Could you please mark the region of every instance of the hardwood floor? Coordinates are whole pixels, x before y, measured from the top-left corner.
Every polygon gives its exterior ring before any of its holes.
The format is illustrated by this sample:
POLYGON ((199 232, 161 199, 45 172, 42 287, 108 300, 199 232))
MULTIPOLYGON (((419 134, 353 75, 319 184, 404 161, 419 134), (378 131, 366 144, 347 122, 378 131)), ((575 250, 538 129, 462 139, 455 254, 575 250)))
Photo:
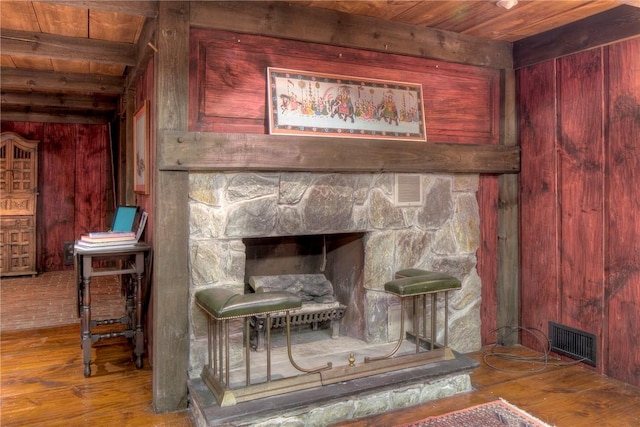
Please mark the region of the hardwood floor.
MULTIPOLYGON (((0 288, 2 327, 0 343, 0 426, 163 426, 188 427, 192 425, 188 411, 166 414, 154 414, 152 407, 152 370, 145 356, 143 369, 137 370, 131 356, 131 347, 125 338, 102 340, 94 344, 92 355, 92 377, 83 377, 79 326, 75 312, 75 288, 67 283, 72 280, 49 272, 30 279, 3 279, 0 288), (35 322, 56 325, 24 329, 35 322), (26 299, 25 289, 29 289, 28 295, 38 295, 38 299, 26 299), (74 322, 61 326, 56 322, 74 322)), ((640 426, 640 389, 599 375, 581 366, 549 366, 542 372, 531 372, 540 369, 540 365, 527 362, 488 359, 490 363, 501 369, 521 371, 507 372, 491 368, 483 360, 483 352, 472 354, 481 364, 470 376, 475 391, 415 407, 340 424, 346 427, 390 426, 419 420, 429 416, 461 409, 501 397, 548 423, 559 427, 600 426, 624 427, 640 426)), ((111 286, 107 282, 96 296, 116 311, 122 310, 118 284, 111 286)), ((497 349, 513 355, 532 355, 531 350, 519 347, 497 349)))
POLYGON ((192 425, 187 411, 158 415, 152 410, 151 369, 145 357, 143 369, 137 370, 131 356, 131 345, 122 337, 95 343, 92 355, 92 377, 84 378, 79 324, 41 329, 2 332, 0 353, 1 399, 0 426, 164 426, 187 427, 192 425))
MULTIPOLYGON (((95 344, 93 354, 93 375, 88 379, 83 377, 78 324, 43 329, 2 332, 0 358, 1 387, 0 396, 2 405, 0 422, 1 426, 31 426, 36 425, 59 426, 93 425, 100 426, 192 426, 187 411, 168 414, 154 414, 151 405, 151 370, 146 359, 143 369, 137 370, 131 358, 131 346, 122 338, 95 344)), ((501 397, 548 423, 559 427, 568 426, 640 426, 640 389, 606 378, 579 366, 558 367, 550 366, 542 372, 504 372, 488 367, 480 352, 473 355, 482 365, 472 373, 472 381, 475 391, 415 407, 339 424, 346 427, 392 426, 494 400, 501 397)), ((537 370, 541 366, 536 364, 490 359, 489 361, 502 369, 537 370)), ((514 355, 532 354, 530 350, 519 347, 498 350, 514 355)))
MULTIPOLYGON (((541 372, 532 372, 540 369, 541 365, 528 362, 501 360, 491 356, 487 358, 488 362, 497 368, 523 372, 506 372, 489 367, 483 357, 483 352, 472 355, 482 364, 470 375, 474 391, 419 406, 339 424, 344 427, 390 426, 417 421, 429 416, 442 414, 502 398, 549 424, 559 427, 599 426, 624 427, 640 426, 640 389, 603 376, 577 365, 563 366, 549 366, 541 372)), ((495 350, 513 355, 533 356, 539 354, 523 347, 517 346, 495 350)), ((492 351, 488 347, 485 352, 492 351)))

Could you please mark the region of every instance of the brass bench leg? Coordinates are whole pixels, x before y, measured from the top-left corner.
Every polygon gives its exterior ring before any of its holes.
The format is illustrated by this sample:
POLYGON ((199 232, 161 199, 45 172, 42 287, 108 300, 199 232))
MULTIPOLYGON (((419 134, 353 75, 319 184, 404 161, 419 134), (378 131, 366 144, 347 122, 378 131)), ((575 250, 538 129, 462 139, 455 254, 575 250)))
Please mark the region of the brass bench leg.
POLYGON ((215 361, 214 333, 215 329, 215 325, 212 318, 208 316, 207 327, 207 348, 208 366, 214 373, 216 368, 215 361))
MULTIPOLYGON (((413 329, 414 331, 416 344, 415 353, 419 353, 420 349, 420 326, 418 314, 418 304, 421 299, 419 295, 412 297, 413 303, 412 301, 413 311, 413 329)), ((426 334, 426 328, 425 331, 426 334)))
POLYGON ((230 361, 229 356, 230 352, 229 345, 229 319, 223 320, 224 326, 224 338, 225 366, 224 370, 225 376, 225 383, 226 387, 230 388, 230 361))
POLYGON ((446 291, 444 296, 445 302, 444 323, 444 347, 448 347, 448 295, 449 291, 446 291))
POLYGON ((427 338, 427 317, 426 313, 427 305, 427 299, 426 295, 422 295, 422 310, 423 332, 424 335, 423 338, 425 342, 427 338))
POLYGON ((267 382, 271 382, 271 318, 268 313, 265 320, 266 334, 266 347, 267 355, 266 353, 267 365, 267 382))
MULTIPOLYGON (((437 327, 437 302, 436 293, 432 293, 431 296, 431 340, 430 349, 434 351, 435 347, 437 338, 436 325, 437 327)), ((426 294, 425 297, 426 299, 426 294)))
POLYGON ((293 367, 298 370, 302 372, 309 373, 316 373, 322 371, 327 370, 332 368, 332 363, 328 362, 326 366, 317 367, 317 368, 308 369, 300 367, 293 359, 292 355, 291 344, 290 318, 288 310, 286 313, 286 331, 287 345, 287 349, 289 360, 293 367))
POLYGON ((391 352, 384 356, 372 357, 366 356, 363 361, 366 363, 374 361, 382 360, 390 358, 398 351, 402 344, 404 337, 404 325, 405 309, 405 305, 404 298, 401 298, 401 308, 400 331, 400 337, 395 347, 391 352))
POLYGON ((247 387, 250 386, 250 332, 249 317, 244 317, 245 335, 245 363, 246 385, 247 387))
POLYGON ((217 364, 218 370, 217 375, 218 381, 223 382, 223 337, 224 339, 223 330, 223 321, 216 321, 217 337, 217 347, 218 360, 217 364))

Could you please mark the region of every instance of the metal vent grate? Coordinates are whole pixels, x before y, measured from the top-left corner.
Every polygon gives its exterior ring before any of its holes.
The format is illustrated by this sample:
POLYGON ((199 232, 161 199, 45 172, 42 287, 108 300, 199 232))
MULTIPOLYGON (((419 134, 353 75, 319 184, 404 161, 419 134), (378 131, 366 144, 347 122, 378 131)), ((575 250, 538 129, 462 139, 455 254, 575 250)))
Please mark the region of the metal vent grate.
POLYGON ((422 182, 420 174, 395 174, 395 202, 396 206, 422 206, 422 182))
POLYGON ((571 327, 553 322, 549 322, 549 330, 550 350, 556 353, 564 355, 596 367, 596 338, 595 334, 588 333, 571 327))

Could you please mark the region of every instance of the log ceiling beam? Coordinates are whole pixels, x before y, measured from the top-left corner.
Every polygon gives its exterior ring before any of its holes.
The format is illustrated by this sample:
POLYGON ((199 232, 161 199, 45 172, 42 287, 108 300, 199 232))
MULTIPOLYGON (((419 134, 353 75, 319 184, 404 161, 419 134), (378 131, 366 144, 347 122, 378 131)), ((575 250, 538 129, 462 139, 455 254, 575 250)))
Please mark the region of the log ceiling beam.
POLYGON ((124 89, 125 77, 92 74, 70 73, 65 73, 46 71, 38 71, 22 69, 1 67, 0 72, 0 84, 3 90, 30 91, 52 92, 63 93, 89 93, 111 95, 121 95, 124 89))
POLYGON ((132 43, 117 42, 75 37, 63 36, 50 34, 3 29, 1 36, 3 55, 16 55, 28 57, 41 57, 53 59, 76 61, 81 61, 129 66, 136 65, 136 48, 132 43))
POLYGON ((237 1, 239 2, 194 2, 191 6, 191 25, 195 27, 218 29, 244 33, 249 33, 289 39, 412 56, 500 69, 512 67, 512 43, 497 42, 457 33, 416 26, 317 8, 310 8, 283 2, 237 1))
POLYGON ((513 49, 513 56, 514 70, 548 60, 553 59, 632 38, 640 36, 640 8, 629 5, 622 5, 615 8, 570 24, 515 42, 513 49))
POLYGON ((195 171, 230 170, 352 172, 429 172, 452 173, 517 173, 520 169, 520 152, 518 146, 444 144, 407 141, 393 141, 374 139, 331 138, 321 137, 298 137, 274 135, 177 132, 163 133, 156 165, 160 170, 195 171))
POLYGON ((97 115, 91 116, 76 114, 67 114, 65 113, 55 114, 48 112, 16 112, 12 111, 8 112, 2 111, 2 120, 11 121, 21 121, 41 123, 51 123, 96 124, 106 124, 110 122, 112 118, 106 115, 97 115))
POLYGON ((135 46, 137 62, 135 66, 130 68, 126 77, 126 86, 128 90, 133 87, 138 79, 144 72, 148 64, 152 59, 157 49, 157 29, 158 23, 156 19, 147 19, 143 27, 137 43, 135 46))
POLYGON ((2 91, 1 98, 1 105, 4 112, 11 108, 41 108, 62 109, 78 111, 86 110, 97 111, 113 111, 117 110, 118 104, 118 98, 101 96, 87 95, 59 94, 60 95, 31 92, 2 91))

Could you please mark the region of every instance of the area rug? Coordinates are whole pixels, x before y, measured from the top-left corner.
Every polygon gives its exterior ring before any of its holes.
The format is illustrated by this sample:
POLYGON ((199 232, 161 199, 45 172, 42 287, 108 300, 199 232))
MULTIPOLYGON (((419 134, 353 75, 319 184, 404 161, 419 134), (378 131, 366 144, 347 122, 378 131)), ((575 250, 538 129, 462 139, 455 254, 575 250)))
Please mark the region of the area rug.
POLYGON ((549 425, 541 421, 515 406, 500 398, 500 400, 495 401, 475 406, 461 410, 427 418, 416 422, 399 425, 395 427, 497 427, 550 427, 549 425))

